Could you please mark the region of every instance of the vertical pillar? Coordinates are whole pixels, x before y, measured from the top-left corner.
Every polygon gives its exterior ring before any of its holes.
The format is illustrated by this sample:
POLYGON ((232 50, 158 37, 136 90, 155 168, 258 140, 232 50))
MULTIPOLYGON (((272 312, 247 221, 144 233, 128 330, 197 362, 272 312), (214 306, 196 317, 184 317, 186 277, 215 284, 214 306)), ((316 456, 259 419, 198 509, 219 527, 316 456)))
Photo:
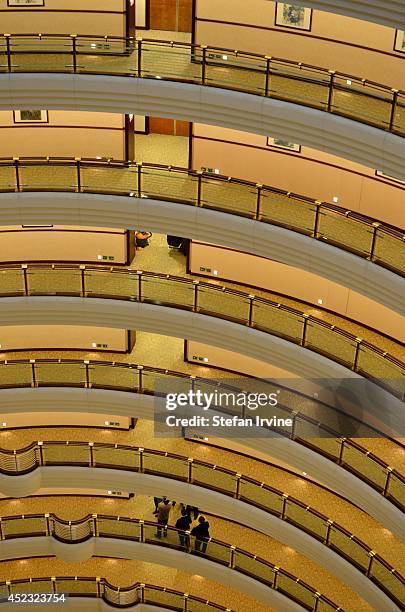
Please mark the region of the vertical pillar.
POLYGON ((135 139, 134 118, 134 114, 124 114, 124 153, 125 161, 134 161, 135 157, 135 139))

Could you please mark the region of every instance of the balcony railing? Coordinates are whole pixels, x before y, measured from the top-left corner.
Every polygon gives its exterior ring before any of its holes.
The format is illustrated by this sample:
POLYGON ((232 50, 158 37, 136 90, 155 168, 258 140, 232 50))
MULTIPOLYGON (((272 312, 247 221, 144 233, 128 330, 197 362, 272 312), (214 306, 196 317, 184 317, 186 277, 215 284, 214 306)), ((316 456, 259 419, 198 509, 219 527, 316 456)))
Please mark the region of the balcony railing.
POLYGON ((215 210, 283 227, 303 234, 360 256, 399 274, 405 273, 404 233, 399 229, 374 219, 338 206, 264 185, 239 179, 171 166, 111 160, 56 158, 26 158, 12 159, 0 158, 0 192, 45 191, 99 193, 175 201, 183 204, 215 210))
POLYGON ((234 90, 295 103, 353 119, 401 135, 405 135, 405 92, 361 78, 321 67, 260 54, 203 45, 168 41, 103 36, 84 36, 61 34, 4 34, 0 39, 0 72, 13 73, 48 72, 58 73, 97 74, 177 81, 234 90))
POLYGON ((370 379, 401 399, 405 396, 404 383, 404 364, 379 348, 339 328, 313 316, 285 305, 211 282, 200 282, 188 278, 122 268, 95 266, 54 264, 25 264, 19 265, 0 266, 0 297, 11 296, 71 296, 112 298, 118 300, 133 301, 183 309, 223 319, 247 326, 263 332, 281 337, 289 341, 321 354, 370 379))
MULTIPOLYGON (((117 469, 165 477, 219 492, 257 507, 297 527, 340 555, 374 582, 396 602, 400 602, 403 595, 404 579, 395 569, 353 534, 321 513, 289 495, 264 483, 225 468, 192 458, 158 450, 113 444, 87 442, 41 441, 30 445, 24 449, 11 451, 1 449, 0 454, 0 472, 9 475, 19 475, 31 472, 40 466, 72 466, 117 469)), ((391 494, 404 501, 404 492, 403 481, 391 477, 389 486, 391 490, 391 494)), ((3 531, 2 538, 6 537, 7 533, 3 531)), ((30 526, 30 536, 34 529, 30 526)), ((4 530, 4 518, 1 523, 4 530)))
MULTIPOLYGON (((130 363, 68 359, 18 359, 0 363, 0 389, 15 388, 30 388, 64 386, 115 390, 152 395, 160 395, 176 388, 178 392, 187 393, 198 389, 212 391, 218 387, 224 392, 241 393, 240 389, 217 380, 207 379, 165 369, 130 363)), ((278 432, 298 443, 310 448, 352 473, 372 487, 392 503, 405 510, 405 497, 398 494, 405 484, 405 480, 401 474, 357 442, 344 437, 326 423, 330 422, 335 423, 345 419, 352 424, 352 429, 360 428, 361 438, 375 437, 378 432, 337 409, 310 397, 301 394, 285 388, 281 401, 271 409, 277 418, 291 419, 293 423, 292 427, 278 432), (305 410, 311 414, 305 414, 302 410, 305 410), (320 422, 323 418, 325 423, 320 422)), ((217 406, 216 410, 246 418, 245 406, 238 408, 236 404, 232 407, 217 406)), ((265 388, 268 393, 274 392, 281 386, 260 380, 261 390, 265 388)), ((256 379, 243 378, 243 385, 245 390, 250 387, 250 381, 255 388, 256 379)))
MULTIPOLYGON (((98 577, 66 576, 49 577, 13 580, 0 582, 0 602, 12 606, 8 601, 9 597, 23 594, 27 596, 27 603, 52 603, 58 601, 58 595, 63 595, 71 597, 89 597, 100 598, 112 606, 124 608, 141 604, 149 604, 167 609, 177 610, 183 612, 232 612, 231 610, 215 603, 190 594, 171 589, 144 583, 136 583, 126 587, 117 587, 111 584, 107 579, 98 577), (44 600, 43 594, 47 594, 47 598, 44 600)), ((336 610, 332 603, 332 607, 325 607, 324 610, 336 610)), ((18 602, 15 596, 14 604, 18 602)), ((325 597, 325 602, 330 603, 325 597)))

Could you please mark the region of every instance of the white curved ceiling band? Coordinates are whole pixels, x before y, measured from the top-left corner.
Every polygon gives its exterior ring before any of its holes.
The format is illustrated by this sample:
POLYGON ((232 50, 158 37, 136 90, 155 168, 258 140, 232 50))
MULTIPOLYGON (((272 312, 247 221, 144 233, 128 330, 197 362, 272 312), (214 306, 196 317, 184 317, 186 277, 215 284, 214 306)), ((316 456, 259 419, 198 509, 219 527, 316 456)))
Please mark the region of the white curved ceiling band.
POLYGON ((217 211, 167 201, 99 194, 51 193, 25 193, 0 193, 0 212, 2 225, 51 224, 126 228, 133 229, 146 226, 150 231, 176 235, 221 245, 250 253, 287 264, 327 278, 366 296, 401 314, 405 313, 405 307, 403 298, 404 282, 400 276, 376 264, 341 249, 299 233, 273 225, 217 211))
MULTIPOLYGON (((171 567, 177 570, 199 575, 222 584, 257 599, 270 606, 277 606, 277 609, 298 612, 302 611, 301 607, 283 594, 244 574, 228 567, 197 556, 191 556, 181 551, 165 547, 110 537, 106 538, 99 537, 93 538, 81 543, 62 543, 51 537, 32 537, 2 542, 0 559, 13 559, 40 556, 54 556, 68 563, 79 563, 90 559, 95 556, 129 559, 171 567)), ((59 606, 64 610, 64 604, 59 606)))
MULTIPOLYGON (((271 457, 278 459, 299 470, 316 476, 316 480, 330 487, 364 510, 401 539, 405 539, 405 529, 402 512, 374 489, 348 471, 314 451, 283 436, 277 436, 274 432, 269 438, 265 429, 259 437, 247 437, 243 439, 232 439, 243 447, 252 448, 271 457)), ((31 389, 4 389, 0 391, 0 413, 13 414, 35 412, 69 412, 107 414, 150 420, 154 418, 155 403, 159 399, 147 395, 118 391, 95 389, 80 389, 63 387, 41 388, 31 389)), ((221 438, 221 443, 226 451, 227 442, 226 438, 221 438)))
MULTIPOLYGON (((397 606, 368 578, 339 555, 306 533, 262 510, 251 506, 242 501, 231 498, 217 492, 204 489, 195 485, 151 475, 104 468, 73 468, 61 467, 42 467, 29 474, 15 477, 0 475, 0 491, 16 497, 31 495, 41 488, 51 489, 57 487, 63 482, 65 487, 108 489, 112 483, 121 489, 151 496, 155 495, 157 490, 164 492, 172 499, 180 499, 192 505, 204 508, 208 512, 227 517, 265 533, 291 547, 332 573, 353 589, 375 609, 397 611, 397 606)), ((27 547, 27 540, 2 542, 2 555, 7 554, 8 545, 20 548, 22 557, 27 555, 27 549, 47 542, 46 538, 33 538, 31 547, 27 547)), ((122 556, 108 551, 107 556, 122 556)), ((14 558, 16 553, 14 548, 11 554, 14 558)), ((158 547, 154 547, 162 558, 158 547)), ((122 548, 125 543, 118 541, 122 548)), ((66 547, 75 548, 70 543, 66 547)), ((51 550, 55 551, 55 543, 51 550)))
POLYGON ((319 10, 358 19, 377 23, 395 29, 404 29, 405 19, 405 3, 401 0, 300 0, 300 5, 319 10))
MULTIPOLYGON (((320 386, 330 389, 334 379, 339 387, 342 379, 363 380, 360 375, 322 355, 275 336, 238 323, 174 307, 112 299, 44 296, 39 297, 6 297, 0 299, 0 325, 78 325, 137 330, 192 340, 243 354, 287 370, 307 379, 316 379, 320 386)), ((384 414, 384 423, 393 431, 400 431, 403 420, 403 404, 401 400, 370 381, 366 391, 369 396, 372 392, 372 400, 367 407, 367 416, 379 420, 384 414)), ((363 389, 359 389, 360 396, 356 398, 359 404, 364 402, 363 389)), ((322 389, 318 399, 323 400, 322 389)))
POLYGON ((12 73, 0 75, 0 110, 38 108, 126 113, 174 118, 230 128, 268 136, 280 137, 354 161, 396 177, 405 180, 405 139, 393 134, 359 122, 301 105, 220 88, 154 79, 73 74, 36 74, 12 73))

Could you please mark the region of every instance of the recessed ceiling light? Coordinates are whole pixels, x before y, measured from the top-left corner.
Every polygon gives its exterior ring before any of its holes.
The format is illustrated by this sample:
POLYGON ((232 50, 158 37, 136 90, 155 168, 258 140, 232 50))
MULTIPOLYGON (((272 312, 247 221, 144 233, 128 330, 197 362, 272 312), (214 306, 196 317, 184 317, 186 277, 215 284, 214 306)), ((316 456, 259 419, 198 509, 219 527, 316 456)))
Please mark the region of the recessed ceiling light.
POLYGON ((323 304, 323 299, 321 298, 320 297, 317 301, 318 304, 321 305, 323 304))
POLYGON ((91 48, 96 48, 97 47, 96 43, 91 43, 90 47, 91 45, 91 48))
POLYGON ((213 274, 216 275, 218 275, 218 270, 213 270, 213 274))
POLYGON ((6 422, 2 422, 2 427, 6 427, 7 425, 7 423, 6 422))
POLYGON ((334 196, 333 198, 333 202, 336 203, 340 202, 339 201, 339 197, 338 196, 334 196))
POLYGON ((206 357, 204 357, 203 360, 204 362, 208 362, 210 360, 206 357))
POLYGON ((307 473, 306 472, 302 472, 303 475, 306 476, 307 476, 307 473))
POLYGON ((95 348, 97 347, 97 343, 96 342, 92 342, 92 347, 95 348))

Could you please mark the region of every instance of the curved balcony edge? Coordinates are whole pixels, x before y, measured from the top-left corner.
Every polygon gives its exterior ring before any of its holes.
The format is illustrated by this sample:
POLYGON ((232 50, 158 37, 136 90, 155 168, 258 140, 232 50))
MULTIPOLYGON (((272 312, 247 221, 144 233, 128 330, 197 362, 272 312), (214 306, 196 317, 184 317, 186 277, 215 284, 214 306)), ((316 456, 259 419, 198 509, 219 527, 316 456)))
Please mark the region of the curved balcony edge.
MULTIPOLYGON (((309 535, 258 508, 254 508, 242 501, 230 498, 214 491, 203 489, 193 484, 170 480, 164 477, 102 468, 93 469, 89 468, 41 467, 34 472, 18 477, 0 475, 0 489, 4 492, 10 479, 19 480, 13 488, 19 490, 18 497, 30 495, 40 488, 56 488, 62 480, 65 487, 88 487, 106 489, 112 481, 123 490, 136 490, 138 494, 153 496, 156 490, 166 491, 169 497, 176 499, 182 499, 198 507, 204 507, 206 511, 227 516, 232 516, 234 520, 258 530, 284 543, 323 567, 328 567, 329 571, 353 589, 375 609, 399 610, 388 596, 363 574, 347 561, 309 535)), ((45 549, 45 544, 48 540, 44 538, 36 556, 55 554, 55 543, 45 549)), ((22 538, 15 541, 15 546, 20 548, 22 558, 27 556, 27 542, 22 538)), ((117 555, 107 551, 94 553, 100 555, 122 556, 122 541, 118 540, 117 555)), ((2 542, 2 555, 8 550, 4 545, 14 541, 2 542)), ((32 544, 37 547, 38 538, 32 538, 32 544)), ((97 541, 95 537, 90 545, 97 546, 97 541)), ((11 556, 15 559, 16 552, 15 547, 11 556)), ((70 543, 62 546, 71 548, 70 543)), ((157 550, 158 559, 162 554, 157 550)))
MULTIPOLYGON (((257 450, 309 474, 316 475, 317 480, 330 486, 353 503, 357 505, 391 531, 400 539, 405 539, 405 530, 402 511, 365 482, 351 472, 346 470, 315 451, 273 432, 270 438, 264 429, 260 437, 249 437, 242 439, 234 439, 239 445, 257 450)), ((152 396, 127 392, 96 389, 79 389, 62 387, 40 388, 33 389, 5 389, 0 391, 0 412, 16 414, 23 412, 85 412, 107 414, 153 420, 157 398, 152 396)), ((226 452, 227 438, 221 438, 226 452)))
MULTIPOLYGON (((290 371, 304 378, 311 379, 323 379, 325 388, 332 389, 334 380, 339 382, 343 379, 364 380, 363 376, 319 353, 305 348, 285 339, 243 324, 182 308, 177 305, 167 306, 161 304, 94 297, 70 297, 50 295, 51 296, 5 297, 0 299, 0 326, 27 325, 82 325, 96 327, 106 327, 144 331, 196 341, 243 354, 290 371)), ((383 413, 386 427, 391 427, 391 432, 401 432, 403 401, 370 379, 367 390, 359 389, 357 400, 362 406, 367 398, 372 397, 372 402, 368 402, 367 411, 379 422, 383 413)))
POLYGON ((396 29, 401 29, 405 21, 405 6, 401 1, 395 0, 364 0, 360 2, 357 0, 301 0, 301 5, 322 11, 346 16, 352 18, 372 22, 396 29))
MULTIPOLYGON (((125 540, 112 537, 93 537, 81 543, 66 543, 56 540, 52 536, 42 537, 20 538, 3 542, 1 556, 2 560, 39 556, 43 557, 55 556, 67 563, 78 563, 89 560, 94 556, 132 560, 155 564, 159 566, 170 567, 188 574, 194 573, 250 596, 268 605, 275 605, 291 612, 298 612, 303 609, 288 597, 253 578, 224 565, 195 555, 191 556, 187 553, 164 546, 164 551, 159 543, 153 544, 125 540)), ((392 605, 386 610, 394 610, 392 605)))
POLYGON ((22 225, 44 223, 136 229, 143 226, 154 232, 179 235, 196 240, 219 244, 238 250, 241 244, 246 245, 247 252, 303 269, 314 274, 318 274, 364 295, 399 313, 405 313, 403 298, 403 280, 401 276, 349 252, 288 229, 225 213, 163 200, 98 194, 47 192, 0 193, 0 208, 3 225, 22 225))
POLYGON ((297 104, 235 91, 186 83, 142 78, 98 75, 43 73, 13 73, 0 75, 0 110, 39 108, 140 114, 167 117, 219 126, 269 136, 287 138, 291 141, 330 153, 382 171, 405 181, 405 139, 389 132, 343 117, 297 104))

